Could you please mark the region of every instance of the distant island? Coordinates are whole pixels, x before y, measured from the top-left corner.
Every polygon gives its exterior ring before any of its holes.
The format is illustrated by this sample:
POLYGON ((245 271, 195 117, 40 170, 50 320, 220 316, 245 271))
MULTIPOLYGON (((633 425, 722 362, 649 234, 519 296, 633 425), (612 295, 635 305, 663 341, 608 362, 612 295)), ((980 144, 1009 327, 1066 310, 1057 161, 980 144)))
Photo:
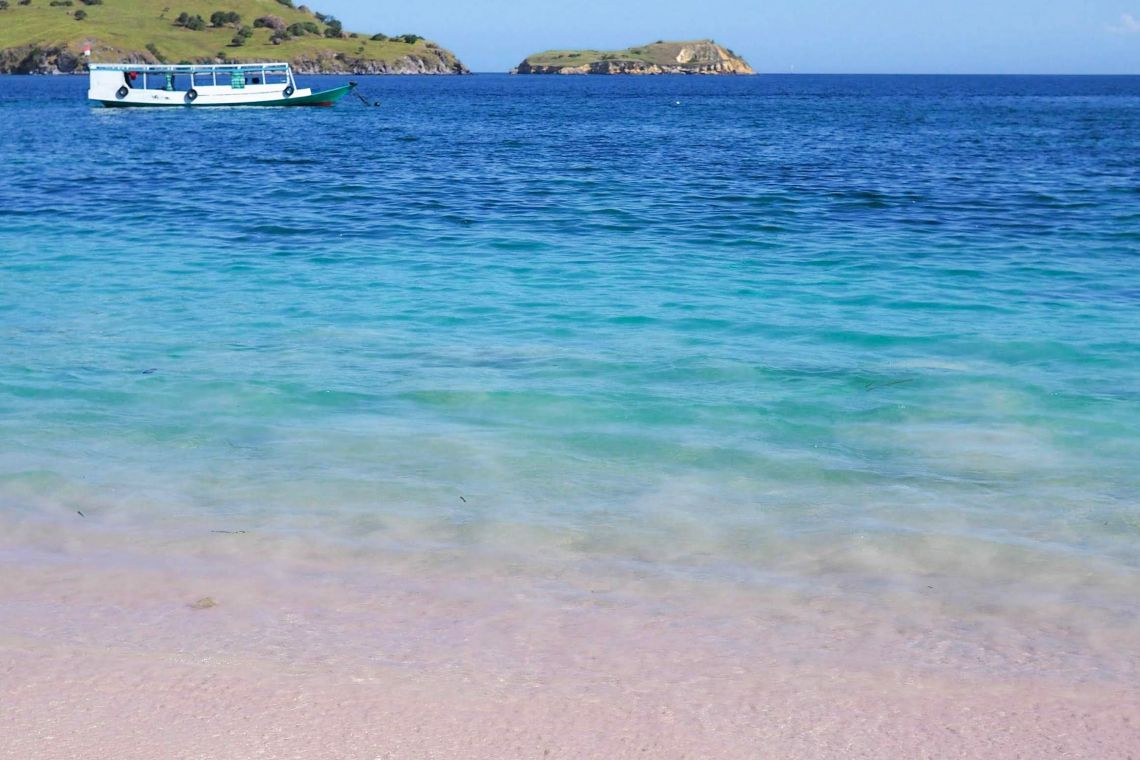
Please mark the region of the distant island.
POLYGON ((567 51, 549 51, 529 56, 517 67, 510 72, 513 74, 560 74, 564 75, 617 74, 655 75, 659 74, 748 75, 755 73, 746 61, 732 51, 708 39, 684 42, 659 42, 618 51, 575 50, 567 51))
POLYGON ((198 0, 0 0, 0 73, 31 74, 75 73, 85 70, 84 48, 91 47, 91 61, 159 64, 286 61, 299 73, 419 74, 466 74, 469 70, 453 53, 415 34, 386 35, 348 32, 335 17, 317 12, 303 5, 294 8, 294 0, 220 0, 208 5, 198 0))

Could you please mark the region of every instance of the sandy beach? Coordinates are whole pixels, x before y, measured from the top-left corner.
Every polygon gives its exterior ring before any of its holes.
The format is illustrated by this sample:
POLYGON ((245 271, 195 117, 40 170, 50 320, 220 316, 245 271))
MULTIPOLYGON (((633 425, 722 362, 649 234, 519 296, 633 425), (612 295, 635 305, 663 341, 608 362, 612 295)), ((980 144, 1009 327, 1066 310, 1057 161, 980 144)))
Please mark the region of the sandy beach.
POLYGON ((0 757, 41 760, 84 757, 145 758, 780 758, 1131 758, 1140 744, 1134 650, 1112 654, 1122 641, 1084 652, 1037 632, 990 631, 917 608, 911 616, 876 614, 838 599, 809 601, 721 589, 701 596, 674 588, 646 588, 626 579, 541 579, 474 572, 461 576, 349 563, 332 574, 327 567, 188 556, 159 559, 145 553, 76 551, 7 555, 0 581, 0 673, 5 701, 0 717, 0 757))

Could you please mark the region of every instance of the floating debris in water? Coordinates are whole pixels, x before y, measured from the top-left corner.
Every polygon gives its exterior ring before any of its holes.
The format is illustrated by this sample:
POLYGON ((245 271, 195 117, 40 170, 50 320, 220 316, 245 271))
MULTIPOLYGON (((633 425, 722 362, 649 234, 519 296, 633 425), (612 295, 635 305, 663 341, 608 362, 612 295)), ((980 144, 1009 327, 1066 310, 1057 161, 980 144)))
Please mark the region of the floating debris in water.
POLYGON ((209 532, 216 534, 225 534, 232 535, 245 534, 248 532, 245 530, 212 530, 209 532))
POLYGON ((76 513, 80 516, 85 518, 87 516, 80 510, 76 510, 76 513))
POLYGON ((208 609, 217 606, 218 602, 211 597, 203 597, 194 602, 189 605, 192 609, 199 610, 208 609))

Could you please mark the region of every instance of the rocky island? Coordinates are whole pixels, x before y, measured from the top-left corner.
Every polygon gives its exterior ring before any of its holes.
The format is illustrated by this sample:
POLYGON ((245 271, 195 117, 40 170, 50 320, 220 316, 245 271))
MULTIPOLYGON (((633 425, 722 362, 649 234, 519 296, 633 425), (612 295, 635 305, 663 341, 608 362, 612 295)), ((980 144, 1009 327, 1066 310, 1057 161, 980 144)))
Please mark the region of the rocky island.
POLYGON ((668 74, 702 74, 706 75, 755 74, 753 70, 745 60, 730 50, 710 40, 672 42, 660 41, 650 44, 618 51, 575 50, 569 51, 549 51, 529 56, 517 67, 510 72, 513 74, 632 74, 645 75, 668 74))
POLYGON ((287 0, 220 0, 208 6, 199 0, 0 0, 0 73, 29 74, 75 73, 85 70, 84 48, 91 49, 91 60, 99 62, 160 63, 199 63, 287 61, 297 73, 420 74, 466 74, 469 69, 451 52, 415 34, 388 35, 350 32, 334 17, 287 0))

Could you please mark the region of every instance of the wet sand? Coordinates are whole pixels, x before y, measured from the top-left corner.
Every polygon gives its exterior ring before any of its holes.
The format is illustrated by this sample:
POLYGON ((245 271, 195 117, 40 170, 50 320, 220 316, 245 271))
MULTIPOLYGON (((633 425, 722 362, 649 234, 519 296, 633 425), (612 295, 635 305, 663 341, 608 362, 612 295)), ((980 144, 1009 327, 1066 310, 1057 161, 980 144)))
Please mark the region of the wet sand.
POLYGON ((629 588, 589 588, 526 577, 411 576, 356 567, 353 573, 308 572, 273 563, 256 566, 183 557, 157 562, 150 556, 42 553, 6 554, 0 575, 0 671, 5 701, 0 716, 0 757, 7 758, 522 758, 1130 758, 1140 745, 1134 658, 1126 651, 1113 660, 1041 638, 990 633, 935 617, 909 620, 833 602, 798 605, 754 594, 632 594, 629 588))

